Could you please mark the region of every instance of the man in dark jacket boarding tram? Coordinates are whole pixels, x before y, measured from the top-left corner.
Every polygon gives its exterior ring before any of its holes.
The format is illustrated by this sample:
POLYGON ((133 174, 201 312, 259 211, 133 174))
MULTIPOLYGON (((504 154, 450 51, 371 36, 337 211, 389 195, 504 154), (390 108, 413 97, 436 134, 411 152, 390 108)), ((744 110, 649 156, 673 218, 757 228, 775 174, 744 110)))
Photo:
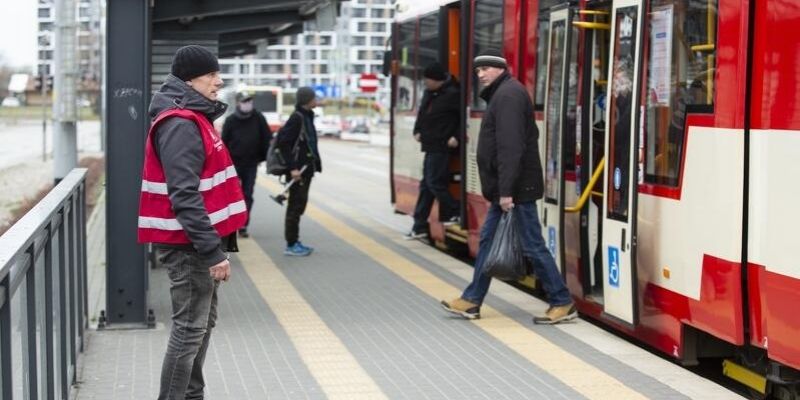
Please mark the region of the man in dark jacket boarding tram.
POLYGON ((423 167, 423 178, 420 184, 419 194, 414 214, 414 224, 410 232, 403 236, 407 239, 425 238, 428 234, 428 219, 435 199, 439 201, 439 220, 445 224, 454 224, 458 222, 460 211, 460 205, 447 190, 450 177, 448 168, 451 151, 459 147, 458 135, 460 114, 460 92, 458 82, 447 72, 441 64, 435 62, 427 66, 423 72, 426 89, 424 93, 413 130, 416 141, 421 143, 421 150, 425 153, 423 167))
POLYGON ((478 167, 483 196, 491 205, 481 230, 479 250, 476 258, 473 279, 459 298, 449 301, 442 301, 441 305, 449 312, 468 319, 480 318, 480 308, 490 286, 491 278, 483 273, 483 267, 499 220, 503 213, 514 208, 519 228, 521 246, 525 257, 533 266, 533 272, 541 282, 547 295, 550 306, 544 315, 535 317, 533 321, 538 324, 553 324, 573 319, 577 316, 577 312, 555 262, 542 236, 536 203, 543 195, 543 178, 538 146, 539 133, 534 120, 534 108, 526 88, 509 74, 506 60, 498 50, 487 50, 474 59, 474 67, 483 88, 479 96, 488 103, 480 128, 477 153, 478 167))

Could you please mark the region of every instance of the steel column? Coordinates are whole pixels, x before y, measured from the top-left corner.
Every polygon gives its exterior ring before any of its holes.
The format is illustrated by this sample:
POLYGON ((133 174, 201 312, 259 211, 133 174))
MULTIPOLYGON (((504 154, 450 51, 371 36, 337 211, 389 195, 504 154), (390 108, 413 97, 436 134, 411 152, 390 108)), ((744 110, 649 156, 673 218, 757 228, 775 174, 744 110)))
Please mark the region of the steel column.
POLYGON ((145 248, 137 243, 138 202, 141 185, 141 172, 144 155, 144 145, 149 119, 147 112, 149 103, 150 33, 150 11, 147 0, 124 0, 107 2, 107 61, 106 120, 108 136, 107 141, 107 200, 106 204, 107 226, 107 257, 106 314, 108 324, 127 323, 145 324, 147 316, 147 274, 145 248))

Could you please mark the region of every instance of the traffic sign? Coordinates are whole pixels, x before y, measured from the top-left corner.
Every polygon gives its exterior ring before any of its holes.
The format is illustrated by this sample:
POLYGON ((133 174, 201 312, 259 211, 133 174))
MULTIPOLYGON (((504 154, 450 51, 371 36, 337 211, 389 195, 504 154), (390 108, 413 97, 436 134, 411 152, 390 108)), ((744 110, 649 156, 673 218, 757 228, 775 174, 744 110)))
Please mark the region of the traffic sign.
POLYGON ((359 79, 359 88, 362 92, 367 93, 372 93, 377 91, 379 85, 379 81, 377 75, 369 73, 362 73, 359 79))

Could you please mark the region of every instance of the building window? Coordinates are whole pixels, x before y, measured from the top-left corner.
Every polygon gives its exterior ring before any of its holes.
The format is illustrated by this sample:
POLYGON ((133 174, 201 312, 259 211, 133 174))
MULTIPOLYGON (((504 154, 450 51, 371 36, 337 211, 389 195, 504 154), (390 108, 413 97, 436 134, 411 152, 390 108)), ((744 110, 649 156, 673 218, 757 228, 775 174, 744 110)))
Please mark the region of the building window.
POLYGON ((360 8, 352 8, 351 11, 351 17, 356 18, 362 18, 366 17, 366 9, 360 8))
POLYGON ((319 45, 325 46, 329 46, 332 45, 332 37, 328 35, 324 35, 326 36, 320 36, 319 39, 319 45))
POLYGON ((351 39, 351 45, 356 46, 365 46, 366 44, 366 37, 364 36, 352 36, 351 39))
POLYGON ((329 68, 328 64, 320 64, 319 67, 319 73, 322 74, 328 74, 329 68))
POLYGON ((371 9, 371 17, 374 18, 389 18, 387 9, 386 9, 375 8, 371 9))
POLYGON ((380 23, 373 23, 373 31, 378 32, 387 32, 387 24, 382 22, 378 22, 380 23))
POLYGON ((53 29, 53 23, 51 22, 42 22, 40 23, 39 24, 39 31, 52 31, 53 29))
POLYGON ((316 59, 316 50, 306 50, 306 59, 308 60, 312 60, 316 59))
POLYGON ((361 64, 353 64, 353 72, 357 74, 360 74, 365 72, 365 66, 361 64))
POLYGON ((321 50, 321 59, 324 61, 328 61, 330 58, 330 50, 321 50))
POLYGON ((374 46, 380 47, 384 47, 386 44, 387 39, 383 37, 372 37, 371 40, 371 45, 374 46))
POLYGON ((38 11, 38 17, 41 18, 50 18, 51 16, 51 9, 49 8, 39 8, 38 11))
POLYGON ((233 73, 233 65, 231 64, 220 64, 220 72, 223 74, 229 74, 233 73))
POLYGON ((300 58, 300 51, 298 50, 291 50, 291 59, 294 60, 299 60, 300 58))

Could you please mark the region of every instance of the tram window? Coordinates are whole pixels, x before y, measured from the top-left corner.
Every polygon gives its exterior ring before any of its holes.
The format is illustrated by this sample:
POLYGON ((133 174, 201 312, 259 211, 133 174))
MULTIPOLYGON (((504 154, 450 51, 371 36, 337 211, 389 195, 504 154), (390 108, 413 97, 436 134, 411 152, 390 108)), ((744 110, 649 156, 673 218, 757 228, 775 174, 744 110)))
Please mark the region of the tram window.
POLYGON ((678 187, 685 134, 686 112, 713 112, 717 9, 716 1, 688 2, 681 0, 650 0, 649 29, 649 52, 646 56, 647 64, 647 84, 645 133, 645 183, 678 187))
POLYGON ((539 20, 538 33, 536 72, 535 99, 534 98, 535 109, 538 111, 544 110, 545 94, 545 85, 547 74, 547 55, 549 32, 549 18, 539 20))
POLYGON ((630 158, 632 134, 631 129, 634 106, 633 102, 634 70, 634 65, 637 55, 637 44, 636 39, 638 22, 637 5, 617 9, 615 24, 616 37, 613 38, 614 56, 612 67, 613 76, 609 96, 610 147, 609 174, 607 193, 608 205, 608 217, 625 222, 628 221, 630 178, 630 158))
MULTIPOLYGON (((503 16, 504 0, 477 0, 475 4, 474 19, 473 23, 474 29, 474 43, 473 54, 477 55, 488 49, 503 50, 503 16)), ((486 104, 479 96, 481 88, 477 75, 473 70, 472 93, 472 99, 473 108, 477 110, 485 109, 486 104)))
POLYGON ((545 126, 546 141, 545 156, 546 161, 545 168, 545 201, 556 204, 559 197, 560 166, 561 158, 560 150, 562 122, 563 79, 564 69, 564 46, 566 46, 566 20, 553 22, 550 38, 549 53, 549 72, 547 76, 547 92, 545 126))
MULTIPOLYGON (((564 167, 566 171, 575 171, 575 166, 576 140, 581 140, 577 137, 577 107, 578 85, 579 80, 578 73, 578 40, 579 32, 578 28, 573 25, 571 34, 568 63, 567 66, 567 94, 566 124, 564 132, 564 167)), ((576 15, 573 21, 579 21, 579 17, 576 15)))
POLYGON ((439 16, 437 12, 420 18, 418 49, 418 56, 416 64, 417 70, 417 78, 416 85, 418 97, 421 101, 425 89, 423 77, 423 69, 432 63, 439 61, 439 49, 441 45, 441 41, 439 37, 439 16))
POLYGON ((397 83, 396 106, 398 111, 409 111, 414 109, 414 101, 415 63, 415 44, 416 20, 412 20, 399 24, 397 44, 398 52, 397 56, 400 65, 397 83))

